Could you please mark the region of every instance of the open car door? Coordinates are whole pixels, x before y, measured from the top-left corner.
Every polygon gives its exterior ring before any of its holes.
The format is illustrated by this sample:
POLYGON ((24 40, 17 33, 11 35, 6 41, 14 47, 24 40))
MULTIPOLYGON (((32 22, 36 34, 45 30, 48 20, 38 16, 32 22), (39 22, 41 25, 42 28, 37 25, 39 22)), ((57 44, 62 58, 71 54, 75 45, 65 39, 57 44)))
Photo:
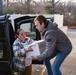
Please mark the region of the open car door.
MULTIPOLYGON (((15 34, 17 31, 17 29, 21 28, 22 29, 25 31, 27 36, 35 40, 40 40, 41 39, 39 31, 36 29, 34 24, 33 21, 35 17, 36 16, 22 16, 12 19, 12 22, 9 23, 11 23, 10 27, 12 24, 12 26, 15 34), (13 24, 14 24, 14 25, 13 26, 13 24)), ((33 64, 43 64, 43 61, 33 60, 35 61, 32 61, 33 64)), ((11 37, 10 35, 11 39, 12 40, 16 39, 11 36, 13 35, 11 35, 13 31, 11 31, 13 29, 9 28, 12 29, 10 31, 10 32, 11 37)), ((15 41, 11 42, 12 43, 15 41)))
MULTIPOLYGON (((13 52, 12 45, 14 41, 16 38, 14 37, 16 32, 17 32, 17 29, 22 28, 20 29, 24 29, 28 37, 29 37, 35 40, 40 40, 41 39, 40 34, 35 28, 35 26, 33 22, 33 18, 34 20, 35 16, 24 16, 15 18, 11 20, 10 17, 6 16, 0 16, 0 75, 14 75, 13 72, 13 52)), ((44 62, 40 62, 37 60, 35 61, 31 62, 34 64, 41 64, 44 62)))
POLYGON ((0 75, 13 75, 12 70, 13 72, 12 67, 12 60, 11 49, 9 37, 9 30, 8 21, 8 17, 6 16, 0 16, 0 75))

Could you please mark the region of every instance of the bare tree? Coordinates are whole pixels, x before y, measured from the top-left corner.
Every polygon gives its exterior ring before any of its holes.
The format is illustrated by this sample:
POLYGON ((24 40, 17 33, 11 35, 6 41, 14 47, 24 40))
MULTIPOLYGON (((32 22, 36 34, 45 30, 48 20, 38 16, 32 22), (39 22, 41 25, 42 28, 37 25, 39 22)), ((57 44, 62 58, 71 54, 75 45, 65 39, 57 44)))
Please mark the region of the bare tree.
POLYGON ((35 13, 40 14, 42 9, 42 1, 40 2, 33 1, 34 5, 34 9, 35 13))
POLYGON ((0 0, 0 15, 4 14, 3 13, 3 0, 0 0))
POLYGON ((47 1, 44 0, 42 1, 46 3, 43 3, 45 8, 47 11, 48 12, 51 14, 55 14, 56 12, 55 6, 60 2, 60 0, 54 1, 56 0, 45 0, 47 1))
POLYGON ((55 0, 50 0, 51 5, 52 3, 52 10, 54 15, 55 11, 55 6, 58 2, 59 3, 60 0, 59 0, 55 2, 55 0))
POLYGON ((7 9, 9 5, 9 0, 7 0, 7 9))

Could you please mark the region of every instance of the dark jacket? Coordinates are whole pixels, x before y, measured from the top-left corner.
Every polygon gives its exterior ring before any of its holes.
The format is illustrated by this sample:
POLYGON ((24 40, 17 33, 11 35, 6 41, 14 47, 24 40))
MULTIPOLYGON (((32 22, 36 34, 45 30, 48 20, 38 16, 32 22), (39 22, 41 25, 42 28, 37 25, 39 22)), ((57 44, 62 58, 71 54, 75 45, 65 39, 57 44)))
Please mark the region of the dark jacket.
POLYGON ((72 49, 72 46, 70 41, 64 32, 59 29, 56 23, 50 22, 50 20, 44 29, 41 33, 42 40, 43 39, 44 39, 46 43, 46 48, 42 54, 36 57, 38 57, 38 60, 43 60, 47 58, 52 55, 53 52, 56 51, 64 53, 70 53, 72 49))

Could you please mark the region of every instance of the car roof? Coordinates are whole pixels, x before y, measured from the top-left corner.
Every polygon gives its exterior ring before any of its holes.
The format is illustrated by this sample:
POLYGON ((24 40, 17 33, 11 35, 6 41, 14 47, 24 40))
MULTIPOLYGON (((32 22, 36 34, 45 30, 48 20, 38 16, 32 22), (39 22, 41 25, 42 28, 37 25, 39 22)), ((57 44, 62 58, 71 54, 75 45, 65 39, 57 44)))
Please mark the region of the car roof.
MULTIPOLYGON (((20 23, 19 21, 24 20, 23 18, 25 18, 25 20, 26 20, 28 16, 29 20, 32 18, 34 18, 40 14, 13 14, 9 15, 9 18, 8 18, 11 22, 11 24, 13 28, 14 32, 15 30, 15 22, 14 24, 15 20, 19 22, 20 23)), ((53 16, 54 15, 47 14, 43 14, 47 19, 51 19, 53 16)))

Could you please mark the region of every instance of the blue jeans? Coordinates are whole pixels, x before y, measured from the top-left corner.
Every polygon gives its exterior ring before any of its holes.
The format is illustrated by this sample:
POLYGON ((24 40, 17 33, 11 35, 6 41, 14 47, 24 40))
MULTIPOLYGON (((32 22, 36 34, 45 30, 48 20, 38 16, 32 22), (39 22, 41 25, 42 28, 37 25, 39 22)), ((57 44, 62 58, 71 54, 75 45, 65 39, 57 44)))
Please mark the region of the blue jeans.
POLYGON ((44 63, 47 69, 48 73, 48 75, 62 75, 60 70, 59 69, 64 60, 67 56, 69 53, 67 54, 59 52, 53 52, 53 54, 51 56, 44 60, 44 63), (54 63, 53 62, 52 67, 50 61, 53 57, 54 57, 56 56, 54 63))

